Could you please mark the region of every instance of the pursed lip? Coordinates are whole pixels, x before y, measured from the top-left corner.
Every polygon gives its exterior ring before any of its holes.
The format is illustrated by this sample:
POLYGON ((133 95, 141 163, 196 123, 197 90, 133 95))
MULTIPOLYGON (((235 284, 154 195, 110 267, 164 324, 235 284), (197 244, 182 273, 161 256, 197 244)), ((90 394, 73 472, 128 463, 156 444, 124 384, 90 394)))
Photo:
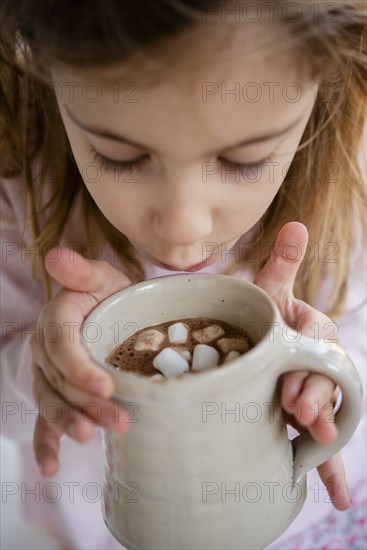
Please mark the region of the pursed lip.
POLYGON ((176 271, 184 271, 191 272, 199 270, 203 268, 208 264, 211 257, 212 256, 208 256, 208 258, 204 261, 186 268, 180 268, 166 264, 157 260, 157 263, 162 267, 169 270, 176 271))

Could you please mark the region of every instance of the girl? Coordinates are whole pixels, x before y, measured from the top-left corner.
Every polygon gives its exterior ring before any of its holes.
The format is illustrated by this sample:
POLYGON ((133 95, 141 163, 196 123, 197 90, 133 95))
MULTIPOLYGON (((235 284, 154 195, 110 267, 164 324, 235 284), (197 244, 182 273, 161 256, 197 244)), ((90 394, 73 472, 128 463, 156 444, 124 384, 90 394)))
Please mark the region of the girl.
MULTIPOLYGON (((130 284, 156 276, 186 271, 229 273, 257 283, 275 299, 286 322, 316 340, 340 341, 363 374, 363 242, 365 192, 358 157, 365 117, 363 98, 365 90, 363 29, 365 24, 362 2, 204 2, 192 0, 127 1, 25 1, 3 2, 2 49, 2 214, 4 314, 3 323, 2 391, 6 409, 4 432, 21 442, 23 466, 21 497, 28 518, 50 526, 64 548, 120 548, 108 532, 100 515, 100 431, 93 429, 99 425, 122 433, 129 429, 123 409, 117 419, 111 400, 114 383, 89 360, 80 342, 80 325, 87 314, 103 299, 130 284), (32 432, 35 460, 31 451, 32 432)), ((338 435, 334 424, 325 421, 337 394, 333 382, 319 375, 295 372, 282 379, 281 403, 293 427, 308 431, 318 441, 328 446, 338 435)), ((309 476, 309 498, 299 517, 273 547, 284 548, 293 546, 291 537, 326 515, 332 507, 346 511, 351 505, 340 454, 317 468, 320 478, 309 476)), ((361 485, 365 450, 362 423, 344 452, 349 483, 361 485)))

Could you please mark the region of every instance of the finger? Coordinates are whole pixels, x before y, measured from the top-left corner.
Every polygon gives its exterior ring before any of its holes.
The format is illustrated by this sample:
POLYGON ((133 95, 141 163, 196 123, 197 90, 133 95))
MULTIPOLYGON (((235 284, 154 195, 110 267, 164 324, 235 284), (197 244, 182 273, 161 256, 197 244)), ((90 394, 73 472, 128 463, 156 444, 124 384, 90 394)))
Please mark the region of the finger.
POLYGON ((344 464, 340 452, 339 452, 327 461, 319 466, 317 469, 321 479, 323 482, 329 494, 331 501, 336 509, 342 511, 347 510, 351 505, 349 494, 348 486, 345 475, 344 464))
POLYGON ((64 400, 60 395, 55 392, 46 379, 42 370, 38 368, 35 374, 33 382, 33 393, 40 411, 40 416, 52 426, 54 432, 60 437, 65 433, 72 437, 79 442, 84 442, 88 440, 93 433, 93 426, 89 419, 87 419, 69 403, 64 400))
POLYGON ((307 228, 302 224, 298 222, 289 222, 283 226, 279 232, 275 243, 269 258, 265 265, 255 278, 254 283, 263 289, 274 298, 282 296, 293 295, 293 288, 295 279, 300 265, 305 254, 308 241, 308 235, 307 228))
POLYGON ((308 426, 308 430, 312 436, 314 440, 324 445, 330 445, 335 442, 338 436, 338 431, 334 421, 333 407, 332 403, 326 403, 322 408, 319 414, 314 423, 308 426))
POLYGON ((296 402, 299 407, 300 412, 298 420, 303 426, 308 426, 315 422, 321 411, 324 406, 331 401, 331 398, 335 388, 335 384, 323 375, 315 373, 311 373, 304 379, 301 392, 296 400, 296 402))
MULTIPOLYGON (((30 340, 30 346, 33 360, 45 373, 46 377, 52 386, 64 395, 65 391, 64 385, 67 379, 69 386, 73 385, 81 390, 89 392, 91 395, 103 398, 110 398, 114 391, 114 382, 108 373, 104 373, 102 369, 91 360, 88 353, 81 343, 81 338, 78 327, 81 326, 82 320, 75 321, 77 326, 71 338, 65 331, 65 325, 66 321, 52 321, 54 327, 58 327, 59 333, 59 337, 54 341, 49 341, 45 333, 43 337, 43 345, 39 342, 37 343, 34 335, 30 340)), ((74 319, 78 318, 76 309, 74 319)), ((70 312, 73 313, 73 308, 70 306, 70 312)))
MULTIPOLYGON (((123 433, 127 431, 129 426, 129 417, 128 412, 118 406, 116 402, 99 399, 80 390, 61 377, 55 383, 55 378, 50 382, 47 378, 48 371, 43 372, 39 369, 39 373, 34 382, 34 393, 36 398, 40 405, 42 411, 51 411, 51 415, 57 413, 58 417, 55 423, 55 428, 65 431, 70 435, 80 441, 85 441, 89 436, 91 431, 86 424, 89 423, 95 423, 101 426, 119 433, 123 433), (62 394, 57 393, 54 388, 60 385, 62 385, 62 394)), ((49 371, 53 376, 57 370, 53 367, 49 371)))
POLYGON ((57 473, 59 466, 58 457, 61 437, 45 419, 40 415, 38 415, 34 431, 33 446, 36 460, 40 467, 42 474, 46 477, 51 477, 57 473))
POLYGON ((49 274, 59 283, 64 287, 74 291, 91 293, 98 302, 127 286, 131 283, 130 279, 121 271, 115 268, 105 261, 91 261, 86 259, 75 251, 65 247, 52 248, 47 254, 45 260, 45 266, 49 274))
MULTIPOLYGON (((47 331, 45 342, 47 355, 54 357, 58 368, 70 382, 81 388, 86 388, 93 394, 106 399, 112 396, 114 389, 114 383, 111 376, 99 368, 90 358, 81 341, 80 329, 85 318, 99 301, 130 284, 130 280, 120 271, 114 268, 106 262, 90 262, 75 252, 63 247, 60 255, 60 249, 52 249, 46 257, 46 266, 50 274, 62 284, 75 290, 70 292, 64 288, 55 296, 52 302, 44 312, 43 319, 44 326, 54 326, 59 333, 58 337, 47 340, 47 331), (52 253, 57 250, 57 261, 50 261, 52 253)), ((41 358, 35 356, 36 363, 41 364, 41 358)), ((58 390, 62 393, 61 388, 57 386, 58 390)))
POLYGON ((312 373, 304 378, 302 388, 298 397, 292 402, 281 402, 288 413, 293 413, 296 417, 297 423, 302 426, 307 428, 315 440, 323 444, 328 445, 332 443, 336 440, 338 432, 334 420, 333 409, 331 401, 335 386, 333 382, 322 375, 312 373))
POLYGON ((291 406, 295 404, 295 402, 300 394, 303 386, 304 381, 310 373, 307 371, 294 371, 283 375, 282 379, 281 402, 282 405, 285 410, 289 410, 291 413, 291 406))

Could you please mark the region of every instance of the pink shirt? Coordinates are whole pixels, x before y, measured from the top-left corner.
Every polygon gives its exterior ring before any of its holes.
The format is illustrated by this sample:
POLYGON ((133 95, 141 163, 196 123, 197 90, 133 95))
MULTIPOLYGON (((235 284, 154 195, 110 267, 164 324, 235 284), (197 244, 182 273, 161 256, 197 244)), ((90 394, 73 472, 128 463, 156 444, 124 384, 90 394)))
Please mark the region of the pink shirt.
MULTIPOLYGON (((60 456, 60 470, 54 478, 46 479, 41 476, 33 455, 32 438, 36 412, 32 391, 32 384, 30 367, 31 359, 28 343, 30 335, 24 328, 37 320, 43 304, 43 286, 32 278, 31 265, 31 254, 36 252, 29 249, 30 236, 25 228, 25 209, 23 184, 18 179, 2 181, 1 200, 2 276, 1 281, 2 327, 1 376, 1 397, 3 405, 2 431, 4 435, 18 441, 22 463, 22 481, 14 498, 19 499, 25 517, 32 521, 49 525, 64 541, 64 547, 78 549, 113 549, 122 547, 110 534, 104 523, 101 512, 102 464, 100 430, 96 430, 95 436, 87 444, 78 444, 67 436, 62 437, 60 456), (24 342, 12 341, 11 334, 23 328, 24 342)), ((366 310, 365 306, 366 288, 366 257, 351 256, 352 276, 348 293, 347 311, 338 321, 340 342, 354 362, 366 389, 366 310)), ((284 548, 284 541, 327 515, 333 509, 328 500, 326 491, 315 470, 308 474, 308 497, 300 514, 283 535, 268 548, 277 549, 284 548)), ((366 405, 364 400, 363 417, 354 435, 342 451, 349 485, 353 487, 365 478, 366 450, 366 405)), ((87 243, 81 218, 79 196, 74 205, 64 232, 59 241, 61 245, 72 242, 87 243)), ((234 258, 231 253, 200 272, 220 273, 225 271, 234 258)), ((147 279, 173 273, 145 263, 147 279)), ((114 255, 110 247, 100 249, 100 258, 116 265, 114 255)), ((255 274, 251 265, 234 275, 253 282, 255 274)), ((327 293, 328 283, 325 279, 315 306, 322 311, 323 303, 322 299, 327 293)), ((243 243, 251 240, 253 229, 242 237, 243 243)))

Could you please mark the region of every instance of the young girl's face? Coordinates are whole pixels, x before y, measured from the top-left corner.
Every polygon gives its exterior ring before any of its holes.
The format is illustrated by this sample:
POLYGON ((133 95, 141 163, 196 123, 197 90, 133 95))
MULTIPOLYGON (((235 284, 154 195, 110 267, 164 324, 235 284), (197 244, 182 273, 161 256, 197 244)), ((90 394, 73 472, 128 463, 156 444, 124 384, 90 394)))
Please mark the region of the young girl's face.
MULTIPOLYGON (((271 203, 283 181, 308 121, 315 101, 317 90, 315 83, 304 77, 300 78, 291 59, 286 55, 253 59, 246 54, 246 43, 232 38, 229 44, 219 47, 213 33, 204 39, 197 30, 189 40, 175 39, 181 53, 174 64, 175 73, 152 82, 147 69, 125 63, 108 70, 91 73, 63 67, 52 69, 61 114, 75 159, 88 190, 105 217, 134 243, 139 255, 158 265, 181 271, 201 269, 210 252, 216 251, 205 264, 214 262, 260 219, 271 203), (196 60, 196 67, 190 69, 186 62, 196 60)), ((254 50, 256 35, 249 42, 254 50)))

